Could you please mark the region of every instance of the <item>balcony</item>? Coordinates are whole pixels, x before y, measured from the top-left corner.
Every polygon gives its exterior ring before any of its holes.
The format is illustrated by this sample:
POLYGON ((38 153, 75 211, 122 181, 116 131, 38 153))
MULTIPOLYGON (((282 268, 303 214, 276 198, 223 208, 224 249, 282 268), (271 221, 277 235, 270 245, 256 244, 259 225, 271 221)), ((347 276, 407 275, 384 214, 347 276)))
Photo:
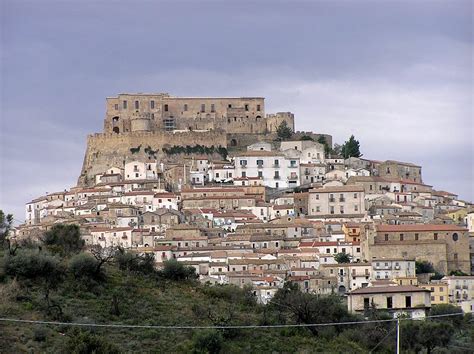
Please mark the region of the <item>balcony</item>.
POLYGON ((247 167, 246 163, 245 165, 240 165, 240 168, 244 169, 248 168, 247 167))
POLYGON ((280 176, 279 175, 275 175, 274 178, 276 180, 280 180, 280 176))
POLYGON ((263 164, 257 164, 257 168, 261 169, 262 167, 263 169, 263 164))
POLYGON ((333 203, 334 201, 335 203, 335 198, 329 198, 329 202, 333 203))
POLYGON ((291 180, 298 180, 298 176, 294 175, 292 176, 288 176, 288 178, 286 179, 291 180))
POLYGON ((297 168, 299 167, 295 164, 293 165, 291 164, 287 167, 290 168, 297 168))
POLYGON ((345 198, 339 198, 339 202, 345 202, 345 198))

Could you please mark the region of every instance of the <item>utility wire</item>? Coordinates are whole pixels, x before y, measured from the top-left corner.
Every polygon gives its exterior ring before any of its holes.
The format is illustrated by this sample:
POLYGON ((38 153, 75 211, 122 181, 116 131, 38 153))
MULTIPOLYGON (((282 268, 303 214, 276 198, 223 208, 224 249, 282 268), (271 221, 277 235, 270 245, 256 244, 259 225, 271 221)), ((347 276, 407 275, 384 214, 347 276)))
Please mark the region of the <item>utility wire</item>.
MULTIPOLYGON (((265 325, 240 325, 218 326, 175 326, 153 325, 138 325, 116 324, 77 323, 52 321, 28 320, 9 318, 0 318, 0 322, 37 324, 52 325, 77 326, 84 327, 97 327, 120 328, 163 329, 242 329, 269 328, 305 327, 320 327, 342 325, 361 325, 370 323, 393 322, 399 319, 374 320, 342 322, 323 323, 303 324, 287 324, 265 325)), ((464 313, 453 313, 449 314, 427 316, 424 318, 436 318, 460 315, 464 313)), ((407 318, 399 320, 414 320, 411 318, 407 318)))
POLYGON ((388 336, 398 327, 394 326, 396 327, 391 328, 388 332, 369 352, 369 354, 373 353, 373 352, 381 343, 385 341, 386 338, 388 338, 388 336))

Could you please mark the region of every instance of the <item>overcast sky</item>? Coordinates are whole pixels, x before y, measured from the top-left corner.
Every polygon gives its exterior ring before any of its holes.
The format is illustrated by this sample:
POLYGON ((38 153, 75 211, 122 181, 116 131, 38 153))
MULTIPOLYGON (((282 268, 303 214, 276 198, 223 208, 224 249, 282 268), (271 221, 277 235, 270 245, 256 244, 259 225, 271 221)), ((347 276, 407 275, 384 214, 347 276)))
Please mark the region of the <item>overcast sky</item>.
POLYGON ((436 188, 458 193, 462 199, 474 200, 473 33, 473 1, 161 1, 43 1, 1 0, 1 93, 0 208, 13 213, 17 219, 24 220, 24 203, 47 192, 59 191, 74 186, 81 169, 87 134, 101 131, 105 112, 105 97, 124 92, 166 92, 178 96, 265 96, 267 112, 290 111, 295 113, 297 129, 332 134, 335 142, 341 143, 354 133, 365 157, 375 159, 394 159, 422 164, 424 181, 436 188))

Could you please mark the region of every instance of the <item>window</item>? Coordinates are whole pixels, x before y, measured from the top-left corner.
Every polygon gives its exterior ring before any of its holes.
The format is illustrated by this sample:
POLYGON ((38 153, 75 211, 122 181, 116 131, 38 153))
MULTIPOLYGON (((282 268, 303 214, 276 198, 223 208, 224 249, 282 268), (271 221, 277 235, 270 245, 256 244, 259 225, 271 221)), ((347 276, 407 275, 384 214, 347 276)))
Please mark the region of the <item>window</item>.
POLYGON ((417 233, 415 233, 415 240, 418 240, 419 238, 419 234, 417 233))
POLYGON ((434 240, 438 240, 438 233, 434 233, 434 240))
POLYGON ((261 109, 261 107, 259 103, 257 106, 257 109, 255 110, 260 111, 261 109))
POLYGON ((279 160, 274 160, 274 164, 275 166, 279 166, 279 160))
POLYGON ((135 103, 135 109, 138 110, 139 108, 139 101, 136 100, 135 103))
POLYGON ((258 177, 261 178, 263 177, 263 171, 258 171, 258 177))
POLYGON ((315 196, 316 200, 319 200, 319 194, 316 194, 315 196))
POLYGON ((249 111, 249 105, 247 104, 245 104, 245 111, 249 111))
POLYGON ((393 307, 393 301, 392 297, 387 297, 387 308, 389 308, 389 309, 393 307))
POLYGON ((458 239, 458 234, 457 233, 453 233, 452 237, 453 241, 457 241, 458 239))
POLYGON ((216 172, 216 173, 215 177, 218 178, 219 178, 219 173, 216 172))
POLYGON ((183 109, 183 111, 188 111, 188 105, 186 104, 184 104, 183 109))
POLYGON ((340 213, 343 214, 344 214, 344 206, 340 206, 340 213))
POLYGON ((257 160, 256 162, 258 167, 263 167, 263 160, 257 160))
POLYGON ((331 206, 330 209, 330 214, 334 214, 334 206, 331 206))
POLYGON ((165 104, 164 107, 164 111, 167 112, 168 112, 169 108, 168 104, 165 104))
POLYGON ((123 102, 123 109, 127 109, 127 102, 125 99, 123 102))
POLYGON ((115 104, 114 108, 116 109, 114 110, 118 110, 119 106, 118 104, 115 104))
POLYGON ((440 301, 444 301, 444 296, 440 296, 440 301))
POLYGON ((320 206, 316 206, 316 212, 320 212, 320 206))
POLYGON ((228 108, 232 108, 232 105, 230 104, 228 104, 228 108))
POLYGON ((368 310, 370 306, 370 299, 368 298, 364 298, 364 310, 368 310))
POLYGON ((211 104, 211 112, 214 113, 215 111, 215 104, 211 104))
POLYGON ((354 192, 354 196, 353 194, 354 199, 357 199, 357 195, 359 194, 355 193, 354 192))
POLYGON ((400 234, 400 241, 403 241, 404 239, 404 234, 400 234))
POLYGON ((156 101, 152 100, 150 102, 150 109, 155 109, 155 102, 156 101))
POLYGON ((204 113, 205 111, 205 104, 201 104, 201 113, 204 113))
POLYGON ((405 306, 406 308, 410 308, 412 304, 411 303, 411 296, 405 296, 405 306))
POLYGON ((274 178, 277 179, 281 176, 279 176, 279 171, 275 171, 274 178))
POLYGON ((355 205, 354 207, 354 211, 358 211, 358 205, 355 205))
POLYGON ((384 240, 387 241, 389 240, 389 235, 387 234, 384 235, 384 240))
POLYGON ((240 165, 242 166, 246 166, 247 164, 247 160, 240 160, 240 165))
POLYGON ((246 173, 244 170, 241 174, 241 177, 244 178, 246 177, 246 173))
POLYGON ((458 255, 459 254, 455 253, 453 255, 454 260, 457 261, 458 259, 458 255))

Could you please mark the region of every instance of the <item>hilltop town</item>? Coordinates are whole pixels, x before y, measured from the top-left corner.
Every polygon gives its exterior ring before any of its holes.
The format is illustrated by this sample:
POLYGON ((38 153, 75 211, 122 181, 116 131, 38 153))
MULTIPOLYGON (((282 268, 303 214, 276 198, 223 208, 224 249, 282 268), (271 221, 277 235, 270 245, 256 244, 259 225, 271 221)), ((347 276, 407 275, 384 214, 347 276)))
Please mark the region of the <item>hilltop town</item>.
POLYGON ((294 282, 304 292, 315 294, 337 294, 347 298, 348 311, 362 314, 371 304, 395 314, 404 313, 416 318, 424 317, 432 305, 451 303, 470 313, 474 307, 474 206, 451 192, 438 190, 423 178, 422 167, 414 163, 389 160, 374 160, 334 148, 331 135, 320 132, 295 132, 295 117, 291 112, 265 113, 264 97, 221 98, 175 97, 162 94, 123 94, 107 98, 103 132, 89 136, 82 168, 76 186, 39 197, 25 204, 25 223, 15 228, 12 238, 15 242, 38 239, 55 224, 78 224, 87 246, 118 247, 140 254, 153 254, 157 269, 167 260, 173 259, 195 268, 201 282, 250 286, 259 302, 266 304, 286 282, 294 282))

